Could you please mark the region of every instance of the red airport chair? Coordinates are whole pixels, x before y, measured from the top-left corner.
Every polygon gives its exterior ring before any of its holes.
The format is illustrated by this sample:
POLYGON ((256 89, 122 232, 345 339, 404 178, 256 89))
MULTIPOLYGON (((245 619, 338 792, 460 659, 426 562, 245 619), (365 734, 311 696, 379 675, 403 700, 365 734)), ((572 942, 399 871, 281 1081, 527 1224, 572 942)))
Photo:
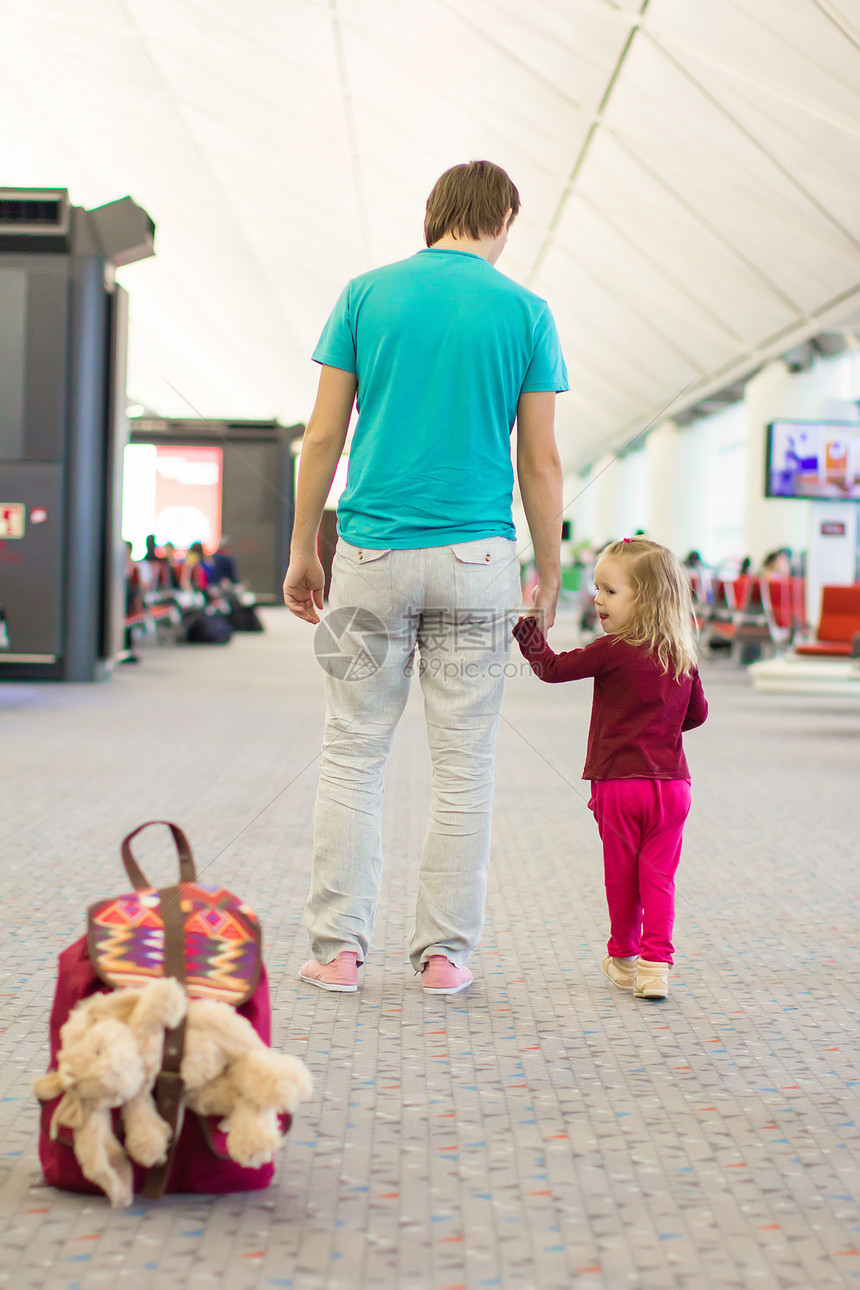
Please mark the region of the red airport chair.
POLYGON ((714 650, 730 650, 735 636, 736 626, 733 616, 735 609, 735 600, 733 583, 722 579, 715 579, 713 585, 713 597, 706 623, 708 630, 707 645, 714 650))
POLYGON ((852 657, 855 650, 860 651, 860 583, 846 586, 823 586, 821 614, 814 641, 795 646, 795 653, 803 657, 834 658, 852 657))

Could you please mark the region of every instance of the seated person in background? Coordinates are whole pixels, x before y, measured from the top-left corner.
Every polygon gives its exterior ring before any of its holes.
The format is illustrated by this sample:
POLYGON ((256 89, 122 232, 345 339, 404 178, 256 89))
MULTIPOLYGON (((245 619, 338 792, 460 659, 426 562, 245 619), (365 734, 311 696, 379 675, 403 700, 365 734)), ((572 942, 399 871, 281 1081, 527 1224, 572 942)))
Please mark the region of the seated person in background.
MULTIPOLYGON (((133 544, 129 541, 125 541, 125 615, 127 620, 141 613, 144 607, 142 588, 141 566, 133 560, 132 554, 133 544)), ((131 626, 126 625, 124 632, 124 647, 127 655, 123 661, 137 663, 138 659, 134 651, 134 643, 131 626)))
POLYGON ((125 607, 126 617, 130 617, 141 612, 143 608, 142 585, 142 572, 139 564, 135 562, 132 555, 133 545, 131 541, 124 542, 125 550, 125 607))
POLYGON ((145 551, 143 556, 136 566, 136 575, 138 588, 142 592, 148 592, 157 588, 159 584, 160 564, 160 558, 156 548, 154 535, 148 535, 145 539, 145 551))
POLYGON ((181 590, 205 592, 209 581, 204 563, 205 557, 204 548, 200 542, 194 542, 189 547, 179 575, 179 585, 181 590))
POLYGON ((767 580, 788 578, 792 576, 792 568, 789 556, 786 550, 782 548, 769 554, 765 559, 760 570, 759 576, 767 580))
POLYGON ((144 575, 144 590, 151 592, 160 592, 169 591, 174 588, 173 573, 170 559, 168 555, 168 545, 172 556, 173 548, 168 543, 161 552, 157 547, 155 536, 151 534, 146 537, 145 542, 146 549, 141 565, 144 575))
POLYGON ((171 542, 166 542, 163 547, 164 553, 163 572, 165 589, 178 589, 182 562, 177 559, 175 545, 171 542))
POLYGON ((222 535, 217 550, 204 562, 209 578, 209 595, 216 594, 227 608, 230 622, 235 631, 260 632, 264 630, 263 624, 256 610, 256 598, 239 579, 231 541, 226 535, 222 535))
POLYGON ((211 585, 219 585, 225 582, 233 585, 238 584, 239 580, 235 561, 232 551, 232 544, 229 537, 222 534, 217 550, 204 561, 211 585))
POLYGON ((712 598, 712 577, 711 570, 702 558, 698 550, 691 548, 683 562, 683 567, 688 571, 694 596, 694 602, 700 605, 708 604, 712 598))
POLYGON ((594 604, 595 587, 593 577, 594 573, 595 553, 592 548, 582 548, 577 557, 577 562, 580 567, 580 585, 578 601, 579 617, 579 628, 581 633, 594 633, 597 629, 598 619, 594 604))

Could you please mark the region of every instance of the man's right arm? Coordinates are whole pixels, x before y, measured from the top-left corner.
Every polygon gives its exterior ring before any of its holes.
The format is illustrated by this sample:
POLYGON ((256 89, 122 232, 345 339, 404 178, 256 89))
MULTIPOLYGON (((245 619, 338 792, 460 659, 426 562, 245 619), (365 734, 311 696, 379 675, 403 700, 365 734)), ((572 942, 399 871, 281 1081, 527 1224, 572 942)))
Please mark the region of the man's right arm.
POLYGON ((555 393, 551 391, 533 391, 520 394, 517 409, 517 444, 516 451, 517 475, 525 513, 533 545, 539 581, 532 602, 543 631, 547 632, 554 622, 560 588, 560 547, 563 503, 562 498, 562 470, 554 433, 555 393))
POLYGON ((317 552, 317 536, 325 504, 345 442, 356 391, 356 379, 353 373, 334 367, 322 366, 315 405, 303 437, 289 565, 283 587, 285 603, 297 617, 314 624, 319 622, 318 610, 323 607, 324 574, 317 552))

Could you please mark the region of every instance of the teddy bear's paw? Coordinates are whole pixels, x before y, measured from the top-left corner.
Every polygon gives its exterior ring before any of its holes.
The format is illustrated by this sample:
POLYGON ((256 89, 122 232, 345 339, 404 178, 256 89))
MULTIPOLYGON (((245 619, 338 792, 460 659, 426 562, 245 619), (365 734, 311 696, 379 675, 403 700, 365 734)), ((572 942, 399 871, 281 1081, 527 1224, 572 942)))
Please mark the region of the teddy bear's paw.
POLYGON ((262 1048, 242 1055, 234 1064, 232 1070, 232 1080, 247 1099, 260 1108, 274 1108, 291 1113, 312 1094, 313 1085, 310 1073, 301 1059, 262 1048))
POLYGON ((239 1165, 246 1168, 258 1168, 271 1161, 280 1142, 280 1138, 270 1144, 253 1152, 246 1143, 241 1147, 231 1146, 228 1138, 227 1148, 228 1154, 239 1165))
POLYGON ((133 1197, 133 1176, 130 1162, 118 1142, 114 1139, 105 1155, 96 1160, 82 1159, 78 1151, 79 1141, 76 1139, 76 1150, 84 1175, 103 1190, 109 1201, 112 1208, 125 1208, 131 1205, 133 1197))
POLYGON ((134 1161, 146 1167, 164 1163, 167 1157, 167 1150, 172 1134, 170 1126, 158 1113, 150 1098, 146 1097, 136 1100, 124 1107, 122 1113, 125 1129, 125 1149, 134 1161))
POLYGON ((58 1096, 64 1091, 64 1086, 57 1070, 52 1070, 34 1081, 32 1087, 37 1098, 41 1101, 49 1101, 58 1096))
POLYGON ((134 1131, 126 1133, 125 1144, 127 1152, 135 1162, 145 1167, 163 1164, 167 1158, 167 1148, 171 1137, 169 1125, 162 1121, 163 1129, 159 1129, 154 1125, 143 1128, 136 1127, 134 1131))
POLYGON ((112 1183, 105 1181, 102 1185, 108 1197, 112 1208, 126 1208, 131 1205, 133 1198, 133 1193, 131 1185, 124 1182, 116 1182, 112 1183))
POLYGON ((249 1107, 240 1107, 221 1125, 227 1130, 226 1147, 228 1155, 240 1165, 250 1168, 257 1168, 271 1160, 282 1139, 275 1120, 268 1115, 260 1116, 249 1107))

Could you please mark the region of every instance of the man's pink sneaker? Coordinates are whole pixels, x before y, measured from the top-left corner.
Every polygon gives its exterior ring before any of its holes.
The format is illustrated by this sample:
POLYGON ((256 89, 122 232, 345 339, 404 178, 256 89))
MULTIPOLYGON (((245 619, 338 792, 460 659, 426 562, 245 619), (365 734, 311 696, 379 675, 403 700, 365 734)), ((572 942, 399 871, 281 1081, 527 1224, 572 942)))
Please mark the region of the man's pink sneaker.
POLYGON ((299 973, 302 980, 328 991, 349 993, 356 992, 358 988, 358 953, 354 951, 342 951, 331 963, 323 964, 313 959, 304 964, 299 973))
POLYGON ((423 989, 426 993, 451 995, 456 994, 467 988, 474 981, 470 970, 465 967, 457 967, 441 954, 429 955, 421 975, 423 989))

